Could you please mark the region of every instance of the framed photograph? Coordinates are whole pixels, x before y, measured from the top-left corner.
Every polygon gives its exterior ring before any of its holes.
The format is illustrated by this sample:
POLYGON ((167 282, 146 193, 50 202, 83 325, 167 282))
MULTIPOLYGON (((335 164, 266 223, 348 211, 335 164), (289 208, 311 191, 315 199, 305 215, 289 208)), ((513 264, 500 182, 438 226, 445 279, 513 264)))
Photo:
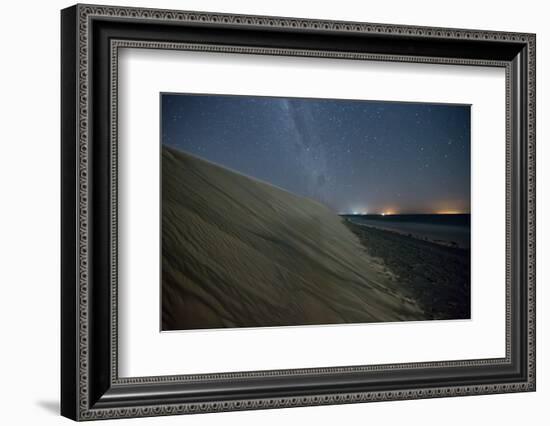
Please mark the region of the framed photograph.
POLYGON ((529 391, 535 391, 535 35, 518 33, 85 5, 77 5, 61 11, 62 85, 62 343, 61 412, 73 420, 133 417, 529 391))

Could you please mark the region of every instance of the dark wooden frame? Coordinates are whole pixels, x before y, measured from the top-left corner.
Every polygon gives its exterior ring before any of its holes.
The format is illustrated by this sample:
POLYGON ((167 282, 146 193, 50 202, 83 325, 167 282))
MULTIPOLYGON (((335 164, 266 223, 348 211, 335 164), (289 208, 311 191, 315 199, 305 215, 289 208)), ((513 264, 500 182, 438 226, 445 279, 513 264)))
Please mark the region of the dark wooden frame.
POLYGON ((77 420, 266 408, 525 391, 535 391, 535 35, 527 34, 251 16, 81 5, 63 9, 61 16, 62 40, 62 180, 61 411, 64 416, 77 420), (505 68, 507 77, 507 261, 507 348, 506 358, 371 366, 355 366, 187 376, 119 378, 117 365, 116 208, 117 183, 116 164, 116 121, 117 49, 121 47, 210 50, 277 55, 314 56, 361 60, 377 60, 495 66, 505 68))

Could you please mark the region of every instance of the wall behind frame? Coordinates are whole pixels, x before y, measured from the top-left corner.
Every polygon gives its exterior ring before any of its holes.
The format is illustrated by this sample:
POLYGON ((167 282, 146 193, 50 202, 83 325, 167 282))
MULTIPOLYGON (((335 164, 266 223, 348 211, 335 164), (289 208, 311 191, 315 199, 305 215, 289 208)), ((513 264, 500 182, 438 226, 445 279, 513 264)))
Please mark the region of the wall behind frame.
MULTIPOLYGON (((30 1, 3 4, 2 14, 5 19, 0 27, 3 53, 0 83, 0 100, 2 123, 0 127, 0 182, 2 201, 0 212, 0 318, 3 350, 0 355, 2 414, 6 424, 70 424, 58 415, 59 395, 59 236, 60 232, 59 153, 59 35, 59 10, 72 4, 67 1, 53 0, 48 2, 30 1)), ((550 136, 550 126, 540 118, 550 115, 550 94, 546 76, 550 74, 550 29, 546 24, 545 3, 536 0, 514 1, 504 0, 483 2, 467 0, 445 4, 430 0, 381 2, 289 0, 255 2, 251 0, 150 0, 116 1, 102 0, 103 4, 197 10, 420 25, 533 32, 537 33, 537 103, 538 109, 537 229, 538 381, 536 393, 499 395, 263 411, 110 421, 101 424, 117 424, 256 425, 303 424, 327 425, 368 420, 370 424, 447 425, 477 424, 481 416, 501 425, 513 425, 522 423, 541 424, 547 411, 546 404, 550 397, 550 370, 548 366, 550 334, 550 293, 545 286, 550 278, 550 232, 550 224, 544 218, 550 218, 550 169, 542 166, 550 160, 550 147, 545 142, 550 136)))

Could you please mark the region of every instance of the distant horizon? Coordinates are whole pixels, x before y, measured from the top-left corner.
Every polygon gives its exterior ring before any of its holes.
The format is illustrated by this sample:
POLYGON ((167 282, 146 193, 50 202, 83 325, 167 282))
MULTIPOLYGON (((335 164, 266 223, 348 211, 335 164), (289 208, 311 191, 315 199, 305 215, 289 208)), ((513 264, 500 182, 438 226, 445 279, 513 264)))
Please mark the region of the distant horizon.
MULTIPOLYGON (((437 212, 334 212, 339 216, 393 216, 416 215, 470 215, 472 214, 469 212, 439 211, 437 212)), ((173 149, 177 149, 178 151, 199 159, 208 163, 232 172, 246 177, 253 180, 275 187, 280 190, 291 193, 294 195, 301 196, 283 188, 282 188, 274 184, 244 173, 210 160, 203 158, 200 156, 181 150, 172 146, 166 145, 173 149)))
POLYGON ((471 212, 442 212, 424 213, 426 212, 420 213, 411 212, 395 213, 378 213, 374 212, 370 213, 352 213, 338 212, 337 214, 340 216, 382 216, 386 217, 397 216, 430 215, 471 215, 471 212))
POLYGON ((169 94, 161 94, 162 144, 182 151, 236 172, 321 203, 339 215, 370 214, 375 215, 470 214, 470 106, 464 105, 288 98, 274 98, 251 96, 169 94))

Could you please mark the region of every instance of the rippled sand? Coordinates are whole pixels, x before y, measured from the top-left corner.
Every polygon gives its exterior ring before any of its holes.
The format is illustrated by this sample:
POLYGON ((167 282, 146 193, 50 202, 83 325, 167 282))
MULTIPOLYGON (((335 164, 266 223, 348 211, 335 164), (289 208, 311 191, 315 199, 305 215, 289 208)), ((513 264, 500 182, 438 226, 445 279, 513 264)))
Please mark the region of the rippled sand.
POLYGON ((424 312, 406 293, 379 259, 368 255, 356 236, 339 217, 321 204, 170 148, 163 147, 162 162, 162 330, 209 328, 274 326, 416 320, 425 318, 424 312))

